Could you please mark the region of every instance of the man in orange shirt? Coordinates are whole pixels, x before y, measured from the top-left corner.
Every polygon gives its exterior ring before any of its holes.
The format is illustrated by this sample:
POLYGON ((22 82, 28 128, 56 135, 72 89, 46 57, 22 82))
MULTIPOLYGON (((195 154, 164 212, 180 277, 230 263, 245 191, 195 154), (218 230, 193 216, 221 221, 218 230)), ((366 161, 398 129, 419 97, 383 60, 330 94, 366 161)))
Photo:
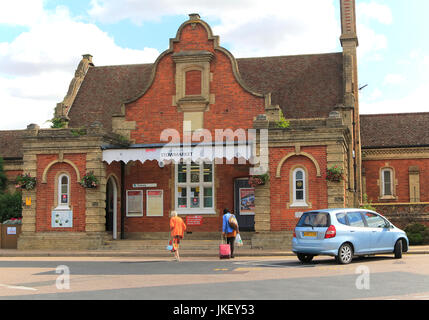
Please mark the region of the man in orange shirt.
POLYGON ((178 216, 176 211, 172 211, 171 214, 170 224, 171 236, 173 240, 173 251, 175 255, 176 260, 180 262, 179 249, 179 244, 181 239, 183 239, 185 230, 186 230, 186 226, 182 218, 178 216))

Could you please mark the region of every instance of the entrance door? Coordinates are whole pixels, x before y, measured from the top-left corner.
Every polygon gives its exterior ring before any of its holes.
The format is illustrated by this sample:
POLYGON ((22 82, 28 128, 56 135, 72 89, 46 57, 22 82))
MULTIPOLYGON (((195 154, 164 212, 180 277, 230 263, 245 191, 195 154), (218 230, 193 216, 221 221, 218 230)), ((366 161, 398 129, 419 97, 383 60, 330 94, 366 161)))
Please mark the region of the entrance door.
POLYGON ((248 178, 239 178, 234 181, 234 212, 237 218, 239 226, 240 231, 254 231, 254 211, 255 199, 254 188, 251 188, 248 182, 248 178))
POLYGON ((116 184, 113 178, 109 178, 106 188, 106 232, 112 232, 113 239, 117 239, 116 221, 117 217, 117 191, 116 184))

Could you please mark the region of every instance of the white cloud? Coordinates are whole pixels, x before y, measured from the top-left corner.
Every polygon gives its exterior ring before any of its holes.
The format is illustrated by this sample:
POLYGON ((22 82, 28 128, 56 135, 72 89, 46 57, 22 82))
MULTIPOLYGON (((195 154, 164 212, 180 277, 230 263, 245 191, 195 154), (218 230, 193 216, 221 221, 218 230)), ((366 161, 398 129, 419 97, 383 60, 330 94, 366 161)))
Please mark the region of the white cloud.
POLYGON ((387 36, 376 31, 378 29, 374 26, 374 22, 377 24, 391 25, 393 22, 393 16, 392 11, 388 5, 383 5, 373 1, 369 2, 358 3, 356 7, 357 23, 357 29, 359 41, 359 45, 358 49, 359 59, 363 59, 366 61, 380 61, 384 59, 382 51, 388 48, 388 41, 387 36))
MULTIPOLYGON (((382 91, 380 89, 376 88, 368 95, 368 100, 370 101, 374 101, 379 99, 384 96, 383 95, 382 91)), ((360 97, 365 97, 365 93, 364 93, 360 95, 362 96, 360 97)))
POLYGON ((429 103, 426 98, 427 94, 429 91, 429 82, 424 83, 413 91, 404 97, 399 99, 386 99, 378 101, 372 102, 368 101, 360 103, 360 113, 363 114, 397 113, 416 112, 427 112, 429 109, 429 103))
POLYGON ((393 17, 392 12, 389 6, 380 4, 373 1, 368 3, 358 3, 356 7, 357 15, 359 15, 359 20, 374 20, 378 22, 386 25, 390 25, 393 21, 393 17))
POLYGON ((110 36, 92 24, 84 23, 70 16, 68 9, 64 7, 57 7, 54 12, 38 11, 34 24, 28 24, 28 31, 22 33, 9 43, 5 42, 0 43, 0 129, 23 128, 30 123, 35 123, 46 126, 46 120, 52 118, 56 103, 62 101, 82 55, 88 53, 93 54, 95 65, 108 65, 153 62, 160 53, 155 49, 149 48, 138 50, 119 47, 110 36))
POLYGON ((215 2, 206 0, 160 0, 155 3, 148 0, 137 1, 131 0, 93 0, 89 12, 92 17, 103 22, 116 22, 127 19, 139 24, 165 16, 178 15, 184 15, 195 12, 199 13, 203 20, 212 19, 221 21, 212 27, 215 34, 220 36, 221 44, 228 43, 231 51, 236 57, 253 56, 266 56, 311 53, 330 52, 335 51, 338 46, 340 33, 339 18, 335 16, 334 0, 309 0, 305 1, 285 0, 268 0, 264 1, 256 0, 220 0, 215 2))
POLYGON ((23 26, 27 26, 32 25, 37 22, 40 17, 44 15, 43 4, 44 0, 16 0, 12 1, 0 1, 0 24, 5 24, 23 26))
POLYGON ((387 74, 384 79, 383 84, 386 85, 397 85, 402 83, 406 80, 403 75, 397 74, 387 74))
POLYGON ((386 36, 382 34, 377 33, 372 29, 366 25, 360 23, 357 28, 358 28, 358 35, 359 43, 358 52, 360 57, 370 60, 375 60, 377 61, 382 59, 382 54, 380 54, 380 51, 387 49, 388 45, 388 41, 386 36))
MULTIPOLYGON (((409 59, 403 59, 403 62, 407 61, 410 66, 418 66, 418 73, 413 73, 413 79, 417 85, 413 86, 410 82, 409 75, 404 75, 397 73, 392 73, 386 75, 382 84, 385 86, 390 85, 401 85, 409 90, 402 93, 402 97, 396 98, 390 98, 377 87, 372 93, 366 94, 365 90, 360 91, 360 113, 365 114, 390 113, 419 112, 428 112, 429 108, 429 103, 427 100, 427 92, 429 92, 429 80, 426 75, 429 73, 429 56, 418 50, 412 50, 409 55, 409 59), (376 93, 380 90, 380 94, 376 93)), ((397 90, 397 86, 392 88, 397 90)))

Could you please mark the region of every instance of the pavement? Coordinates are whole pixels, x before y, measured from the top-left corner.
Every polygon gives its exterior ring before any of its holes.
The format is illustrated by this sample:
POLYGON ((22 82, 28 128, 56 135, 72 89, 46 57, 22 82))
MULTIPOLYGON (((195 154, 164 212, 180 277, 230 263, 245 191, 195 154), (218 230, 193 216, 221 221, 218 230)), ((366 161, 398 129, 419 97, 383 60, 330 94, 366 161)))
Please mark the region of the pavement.
MULTIPOLYGON (((132 250, 134 251, 112 249, 76 251, 63 251, 57 250, 53 251, 41 250, 28 250, 6 249, 0 249, 0 257, 138 257, 142 258, 149 257, 171 257, 172 253, 166 250, 132 250)), ((296 255, 292 251, 288 250, 257 249, 243 248, 236 247, 234 252, 236 257, 253 257, 276 256, 292 256, 296 255)), ((213 249, 201 250, 184 249, 180 251, 180 257, 200 257, 204 258, 211 257, 218 257, 219 255, 218 250, 213 249)), ((429 245, 425 246, 410 246, 409 251, 403 254, 429 254, 429 245)))

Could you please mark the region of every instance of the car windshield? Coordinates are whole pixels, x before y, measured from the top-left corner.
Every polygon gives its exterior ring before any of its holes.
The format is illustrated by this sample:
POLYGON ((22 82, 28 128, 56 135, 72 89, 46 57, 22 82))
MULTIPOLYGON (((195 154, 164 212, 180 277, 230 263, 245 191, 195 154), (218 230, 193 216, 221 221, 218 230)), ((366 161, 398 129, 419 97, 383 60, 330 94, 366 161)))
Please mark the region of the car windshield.
POLYGON ((328 227, 330 224, 329 214, 325 212, 307 212, 302 215, 297 225, 297 227, 305 227, 307 226, 312 227, 328 227))

